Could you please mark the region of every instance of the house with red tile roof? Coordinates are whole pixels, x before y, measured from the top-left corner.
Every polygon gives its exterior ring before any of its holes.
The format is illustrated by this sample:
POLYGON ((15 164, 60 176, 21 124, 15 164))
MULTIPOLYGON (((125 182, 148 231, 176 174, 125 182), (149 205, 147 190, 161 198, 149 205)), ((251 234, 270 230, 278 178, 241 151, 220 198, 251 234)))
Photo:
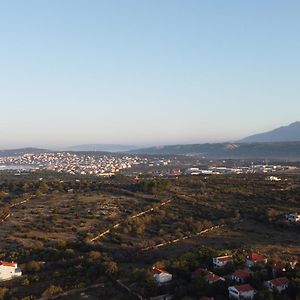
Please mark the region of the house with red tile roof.
POLYGON ((0 281, 14 279, 12 278, 19 277, 23 274, 22 273, 19 267, 18 269, 17 263, 11 262, 0 261, 0 281))
POLYGON ((248 270, 242 269, 238 269, 240 270, 236 270, 231 276, 231 279, 237 282, 238 283, 245 283, 246 281, 250 276, 250 272, 248 270))
POLYGON ((221 281, 225 282, 225 279, 224 278, 217 275, 211 272, 210 272, 206 275, 205 279, 206 277, 206 281, 210 284, 213 284, 217 282, 221 281))
POLYGON ((164 269, 160 268, 153 267, 152 270, 153 276, 158 284, 162 284, 167 283, 171 281, 172 281, 172 274, 171 274, 164 269))
POLYGON ((289 280, 285 277, 279 277, 281 278, 276 278, 272 280, 271 280, 265 282, 265 286, 270 290, 276 289, 279 293, 280 293, 286 289, 288 289, 287 288, 289 284, 289 280))
POLYGON ((286 272, 285 264, 281 262, 275 262, 271 265, 273 277, 283 276, 282 275, 286 272))
POLYGON ((244 285, 239 285, 231 286, 228 288, 229 296, 230 299, 236 300, 249 299, 253 299, 256 293, 256 290, 249 284, 242 284, 244 285))
POLYGON ((268 261, 266 256, 262 254, 255 252, 251 252, 250 254, 246 256, 246 266, 249 267, 249 268, 254 266, 255 265, 263 265, 267 263, 267 261, 268 261))
POLYGON ((224 267, 229 264, 233 264, 233 260, 232 255, 227 255, 225 256, 214 257, 213 260, 213 265, 215 268, 219 268, 224 267))

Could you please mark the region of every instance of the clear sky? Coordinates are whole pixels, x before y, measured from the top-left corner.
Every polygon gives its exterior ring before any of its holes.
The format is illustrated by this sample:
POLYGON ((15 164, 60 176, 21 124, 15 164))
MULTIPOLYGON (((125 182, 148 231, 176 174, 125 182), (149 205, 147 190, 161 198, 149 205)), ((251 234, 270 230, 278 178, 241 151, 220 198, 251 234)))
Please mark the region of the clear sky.
POLYGON ((0 0, 0 97, 1 111, 0 124, 1 148, 28 146, 57 147, 88 143, 116 143, 146 145, 157 144, 190 143, 232 140, 300 120, 300 0, 254 0, 250 1, 236 0, 60 0, 0 0))

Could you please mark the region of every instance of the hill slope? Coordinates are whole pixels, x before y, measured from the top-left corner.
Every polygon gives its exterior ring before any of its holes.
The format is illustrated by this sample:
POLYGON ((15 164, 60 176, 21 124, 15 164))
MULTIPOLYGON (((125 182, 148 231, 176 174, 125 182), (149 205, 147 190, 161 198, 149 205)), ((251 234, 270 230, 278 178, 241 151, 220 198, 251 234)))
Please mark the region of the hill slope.
POLYGON ((245 138, 239 141, 239 142, 243 143, 268 142, 281 142, 296 141, 300 141, 300 122, 296 122, 291 124, 290 125, 281 127, 268 132, 253 135, 245 138))

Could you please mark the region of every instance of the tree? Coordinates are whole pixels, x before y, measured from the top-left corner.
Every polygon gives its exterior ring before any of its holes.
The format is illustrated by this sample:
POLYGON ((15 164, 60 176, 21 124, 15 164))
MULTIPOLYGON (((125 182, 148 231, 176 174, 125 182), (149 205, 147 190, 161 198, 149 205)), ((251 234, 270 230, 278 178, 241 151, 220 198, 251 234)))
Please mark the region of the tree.
POLYGON ((107 261, 109 262, 105 262, 104 265, 105 269, 105 273, 111 276, 117 273, 118 271, 118 267, 116 262, 112 261, 107 261))
POLYGON ((21 283, 23 286, 27 286, 30 285, 30 282, 28 278, 24 277, 21 282, 21 283))
POLYGON ((56 295, 63 292, 62 288, 59 286, 51 285, 42 293, 42 297, 46 297, 44 298, 50 297, 56 295))
POLYGON ((29 261, 31 262, 26 263, 25 267, 26 271, 31 272, 36 272, 40 271, 40 269, 41 267, 39 262, 35 261, 29 261))

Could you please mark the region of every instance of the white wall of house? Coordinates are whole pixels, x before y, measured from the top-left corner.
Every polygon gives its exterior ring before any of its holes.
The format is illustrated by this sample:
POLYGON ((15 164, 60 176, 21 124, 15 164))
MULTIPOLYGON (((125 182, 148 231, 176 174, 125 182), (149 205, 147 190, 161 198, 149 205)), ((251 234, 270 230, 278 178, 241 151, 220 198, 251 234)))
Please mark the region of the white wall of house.
POLYGON ((154 277, 157 282, 161 284, 164 283, 166 283, 172 281, 172 275, 168 273, 162 273, 158 274, 155 274, 154 277))
POLYGON ((292 213, 294 214, 290 214, 286 215, 286 219, 291 222, 300 222, 300 215, 296 214, 298 213, 292 213))
POLYGON ((12 279, 12 278, 21 276, 22 274, 21 270, 18 267, 17 269, 17 264, 14 266, 10 266, 0 265, 0 280, 7 280, 12 279))
POLYGON ((228 288, 229 294, 229 298, 232 299, 236 300, 245 299, 253 299, 255 295, 255 291, 253 290, 245 292, 239 292, 234 286, 228 288))
POLYGON ((214 267, 223 267, 227 265, 228 264, 232 263, 232 259, 229 258, 228 260, 224 260, 220 259, 224 257, 222 257, 214 257, 213 259, 213 263, 214 267))

